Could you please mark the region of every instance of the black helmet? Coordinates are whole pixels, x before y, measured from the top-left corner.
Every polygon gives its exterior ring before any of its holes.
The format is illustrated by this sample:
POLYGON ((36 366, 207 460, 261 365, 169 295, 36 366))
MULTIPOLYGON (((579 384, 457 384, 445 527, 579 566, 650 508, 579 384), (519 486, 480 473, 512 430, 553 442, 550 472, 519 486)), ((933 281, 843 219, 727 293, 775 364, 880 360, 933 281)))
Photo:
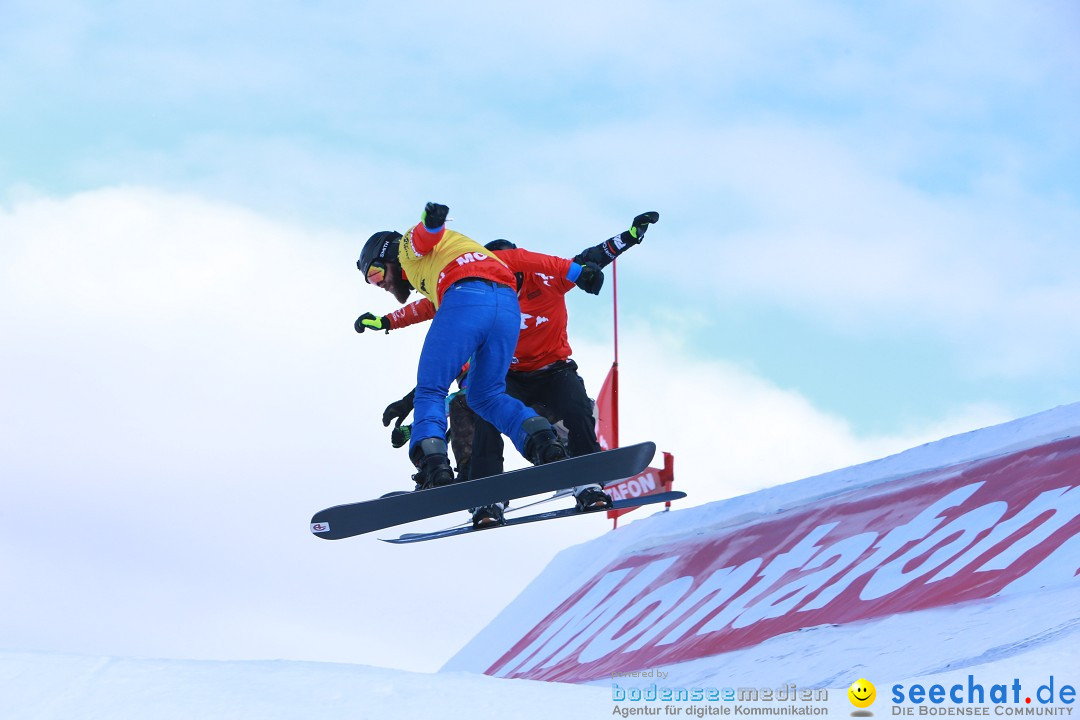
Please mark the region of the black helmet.
POLYGON ((517 245, 505 239, 496 239, 486 244, 484 248, 490 251, 495 251, 513 249, 517 249, 517 245))
POLYGON ((365 243, 357 263, 358 268, 366 277, 371 265, 377 261, 382 261, 384 269, 386 262, 398 263, 398 256, 399 242, 402 236, 399 232, 392 231, 380 231, 372 235, 365 243))

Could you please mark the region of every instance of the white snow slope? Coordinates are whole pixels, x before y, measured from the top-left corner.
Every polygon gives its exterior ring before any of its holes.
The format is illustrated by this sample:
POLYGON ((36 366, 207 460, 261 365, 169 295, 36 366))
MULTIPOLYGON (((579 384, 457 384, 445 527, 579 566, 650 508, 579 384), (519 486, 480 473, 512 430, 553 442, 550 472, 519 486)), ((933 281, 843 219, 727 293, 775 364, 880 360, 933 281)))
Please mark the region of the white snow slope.
MULTIPOLYGON (((506 609, 436 675, 326 663, 145 660, 0 652, 0 718, 141 718, 600 718, 646 714, 669 717, 756 714, 808 714, 824 716, 1073 714, 1080 677, 1080 506, 1073 438, 1080 438, 1080 403, 926 445, 895 456, 718 503, 646 517, 563 553, 506 609), (720 539, 707 557, 721 558, 745 538, 788 523, 815 542, 855 516, 868 528, 899 513, 898 527, 931 517, 930 533, 897 561, 862 571, 847 602, 819 603, 830 619, 753 635, 770 622, 820 618, 792 607, 813 605, 846 570, 842 551, 805 555, 819 559, 768 579, 789 584, 762 603, 745 602, 728 615, 721 647, 684 642, 711 636, 686 632, 670 645, 655 644, 711 594, 692 595, 689 578, 629 592, 625 580, 677 562, 663 553, 720 539), (960 506, 959 500, 994 486, 1014 493, 1038 482, 1017 508, 1005 500, 960 506), (854 708, 846 689, 862 677, 877 685, 877 699, 866 711, 854 708), (595 612, 572 617, 565 626, 544 625, 584 596, 595 612), (952 494, 920 514, 919 501, 931 485, 952 494), (1024 569, 986 590, 988 578, 1024 560, 1024 569), (911 605, 898 608, 888 602, 916 585, 911 605), (756 700, 726 696, 735 689, 760 691, 756 700), (548 675, 578 684, 520 679, 548 675), (817 535, 811 528, 823 518, 829 521, 817 535), (914 508, 905 516, 895 508, 906 503, 914 508), (1032 461, 1043 475, 1028 475, 1032 461), (977 568, 966 574, 942 568, 977 568), (625 591, 627 603, 611 605, 625 591), (651 694, 673 692, 668 701, 651 694)), ((853 534, 843 540, 861 550, 882 531, 853 534)), ((778 542, 779 558, 798 556, 800 546, 778 542)), ((768 563, 750 567, 768 575, 768 563)), ((728 577, 726 567, 709 579, 728 577)))

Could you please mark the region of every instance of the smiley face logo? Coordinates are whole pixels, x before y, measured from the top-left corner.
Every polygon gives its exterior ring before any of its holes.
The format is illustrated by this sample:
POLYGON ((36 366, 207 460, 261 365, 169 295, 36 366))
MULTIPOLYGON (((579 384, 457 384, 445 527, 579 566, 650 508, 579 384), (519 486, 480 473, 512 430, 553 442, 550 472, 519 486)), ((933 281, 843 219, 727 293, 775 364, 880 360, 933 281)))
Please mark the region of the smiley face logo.
POLYGON ((849 699, 854 706, 858 708, 866 708, 870 706, 876 698, 876 690, 873 684, 865 679, 859 679, 848 688, 848 695, 849 699))

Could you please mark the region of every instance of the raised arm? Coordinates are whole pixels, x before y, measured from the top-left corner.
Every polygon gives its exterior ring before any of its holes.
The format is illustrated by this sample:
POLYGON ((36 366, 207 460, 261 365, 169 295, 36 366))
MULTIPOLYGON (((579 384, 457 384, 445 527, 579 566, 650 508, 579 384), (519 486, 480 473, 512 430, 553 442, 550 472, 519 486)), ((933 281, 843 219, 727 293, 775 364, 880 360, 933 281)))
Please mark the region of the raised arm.
POLYGON ((602 269, 612 262, 616 258, 631 247, 641 242, 649 225, 658 222, 659 214, 655 210, 636 215, 629 229, 595 246, 587 248, 573 258, 574 262, 584 265, 589 262, 594 263, 602 269))

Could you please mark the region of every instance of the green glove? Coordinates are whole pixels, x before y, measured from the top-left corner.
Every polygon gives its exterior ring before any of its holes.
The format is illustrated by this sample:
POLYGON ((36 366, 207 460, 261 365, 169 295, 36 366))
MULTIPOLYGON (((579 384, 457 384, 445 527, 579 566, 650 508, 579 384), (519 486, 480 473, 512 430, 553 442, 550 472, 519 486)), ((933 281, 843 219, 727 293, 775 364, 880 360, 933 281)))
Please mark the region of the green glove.
POLYGON ((400 448, 410 441, 411 433, 411 424, 409 425, 399 425, 394 427, 391 434, 391 443, 394 448, 400 448))
POLYGON ((379 330, 384 330, 388 333, 390 329, 389 319, 385 316, 379 317, 371 313, 363 313, 354 323, 354 328, 357 333, 363 333, 366 329, 379 330))
POLYGON ((597 295, 599 294, 604 282, 604 275, 602 270, 598 264, 591 262, 587 262, 582 265, 582 269, 578 278, 575 283, 579 288, 590 294, 597 295))
POLYGON ((623 240, 628 244, 637 244, 641 241, 650 224, 658 222, 659 218, 658 212, 652 211, 640 214, 634 218, 630 229, 623 233, 623 240))
POLYGON ((426 205, 421 217, 424 225, 429 231, 436 231, 444 225, 446 220, 449 208, 445 205, 429 202, 426 205))

